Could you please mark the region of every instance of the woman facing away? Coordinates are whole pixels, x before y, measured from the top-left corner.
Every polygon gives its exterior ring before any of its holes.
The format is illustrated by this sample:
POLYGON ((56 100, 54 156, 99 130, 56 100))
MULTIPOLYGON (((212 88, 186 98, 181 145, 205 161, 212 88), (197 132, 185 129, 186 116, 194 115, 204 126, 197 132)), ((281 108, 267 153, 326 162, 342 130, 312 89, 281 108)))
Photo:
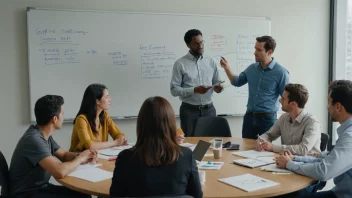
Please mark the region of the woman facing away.
POLYGON ((190 149, 178 145, 176 127, 176 120, 174 112, 170 104, 166 99, 157 96, 149 98, 144 102, 139 112, 137 123, 137 140, 136 144, 133 148, 122 151, 119 155, 116 161, 110 192, 110 197, 139 197, 168 195, 172 196, 179 195, 189 195, 198 198, 202 197, 202 191, 197 168, 195 160, 190 149))
POLYGON ((87 149, 100 149, 123 145, 127 144, 127 140, 125 136, 113 121, 107 112, 111 101, 108 90, 105 85, 99 84, 90 84, 86 89, 84 93, 82 101, 81 106, 73 123, 74 125, 72 132, 71 141, 71 145, 69 150, 72 152, 80 152, 87 149), (108 141, 108 133, 112 137, 113 141, 108 141))

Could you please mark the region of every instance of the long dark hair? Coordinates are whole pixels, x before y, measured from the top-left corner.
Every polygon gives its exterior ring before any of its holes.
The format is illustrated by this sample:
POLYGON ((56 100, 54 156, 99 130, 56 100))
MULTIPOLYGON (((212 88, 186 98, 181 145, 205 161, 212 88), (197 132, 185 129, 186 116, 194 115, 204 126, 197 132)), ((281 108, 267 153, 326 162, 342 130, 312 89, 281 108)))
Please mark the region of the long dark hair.
MULTIPOLYGON (((96 100, 100 100, 104 94, 104 90, 107 89, 105 85, 96 83, 97 84, 92 84, 87 87, 84 93, 83 97, 79 111, 76 116, 76 117, 73 122, 73 124, 75 123, 76 119, 80 114, 84 114, 86 116, 92 130, 96 135, 98 132, 96 128, 96 124, 95 122, 97 110, 97 105, 96 100)), ((99 115, 99 119, 101 124, 103 125, 104 123, 104 111, 102 111, 99 115)))
POLYGON ((134 150, 136 154, 140 156, 147 166, 154 166, 154 167, 171 164, 177 160, 181 152, 181 151, 176 141, 176 120, 174 111, 168 101, 162 97, 157 96, 155 97, 151 97, 145 100, 139 112, 137 123, 137 141, 134 150))

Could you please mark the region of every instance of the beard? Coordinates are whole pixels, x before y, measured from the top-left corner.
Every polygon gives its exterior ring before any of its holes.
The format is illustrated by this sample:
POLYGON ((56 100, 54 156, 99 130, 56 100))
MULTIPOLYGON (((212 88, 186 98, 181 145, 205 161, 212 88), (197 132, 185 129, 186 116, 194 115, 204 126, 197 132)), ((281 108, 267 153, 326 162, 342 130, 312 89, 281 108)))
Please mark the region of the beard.
POLYGON ((195 49, 197 50, 193 49, 190 49, 190 52, 195 56, 201 56, 204 52, 204 50, 202 49, 195 49))

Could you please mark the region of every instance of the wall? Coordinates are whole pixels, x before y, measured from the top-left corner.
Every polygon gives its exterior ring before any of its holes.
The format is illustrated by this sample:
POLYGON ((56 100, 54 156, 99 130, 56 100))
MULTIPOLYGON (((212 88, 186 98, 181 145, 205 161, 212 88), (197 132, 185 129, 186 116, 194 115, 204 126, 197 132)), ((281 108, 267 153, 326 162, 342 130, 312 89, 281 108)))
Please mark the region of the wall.
MULTIPOLYGON (((72 9, 107 10, 142 12, 184 13, 218 15, 253 16, 266 16, 272 19, 272 35, 276 40, 278 44, 274 57, 291 72, 291 82, 301 83, 307 86, 310 92, 310 99, 307 105, 307 110, 315 114, 321 122, 323 131, 327 132, 327 102, 328 54, 329 10, 329 0, 298 0, 294 1, 284 0, 201 0, 173 0, 130 0, 126 1, 120 0, 23 0, 0 0, 0 89, 2 93, 0 97, 0 108, 3 113, 0 116, 0 148, 9 162, 17 142, 29 125, 29 117, 30 113, 29 104, 28 67, 26 20, 26 7, 59 8, 72 9)), ((68 149, 71 135, 72 124, 65 124, 61 130, 55 132, 54 137, 63 148, 68 149)), ((117 120, 117 124, 127 135, 130 140, 135 141, 135 120, 117 120)), ((234 136, 241 137, 242 117, 232 117, 228 119, 234 136)), ((51 78, 47 76, 42 79, 45 84, 45 78, 51 78)))

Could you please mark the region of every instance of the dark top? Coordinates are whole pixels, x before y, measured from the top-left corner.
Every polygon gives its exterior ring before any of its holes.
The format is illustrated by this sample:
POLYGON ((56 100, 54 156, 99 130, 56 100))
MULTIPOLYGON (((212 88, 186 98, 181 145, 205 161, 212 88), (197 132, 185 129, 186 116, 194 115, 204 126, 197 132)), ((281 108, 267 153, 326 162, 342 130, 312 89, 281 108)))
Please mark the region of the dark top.
POLYGON ((39 162, 46 157, 53 156, 54 154, 60 147, 54 140, 51 135, 47 141, 41 132, 38 127, 31 125, 19 141, 16 147, 12 157, 9 173, 10 181, 11 194, 16 194, 40 189, 46 187, 50 179, 51 175, 39 165, 39 162))
POLYGON ((117 158, 111 185, 110 192, 110 197, 123 197, 127 196, 132 197, 160 196, 167 195, 189 195, 197 198, 201 198, 203 195, 199 178, 198 169, 190 148, 181 147, 181 154, 179 158, 173 164, 159 167, 148 167, 132 149, 128 149, 121 152, 117 158))

